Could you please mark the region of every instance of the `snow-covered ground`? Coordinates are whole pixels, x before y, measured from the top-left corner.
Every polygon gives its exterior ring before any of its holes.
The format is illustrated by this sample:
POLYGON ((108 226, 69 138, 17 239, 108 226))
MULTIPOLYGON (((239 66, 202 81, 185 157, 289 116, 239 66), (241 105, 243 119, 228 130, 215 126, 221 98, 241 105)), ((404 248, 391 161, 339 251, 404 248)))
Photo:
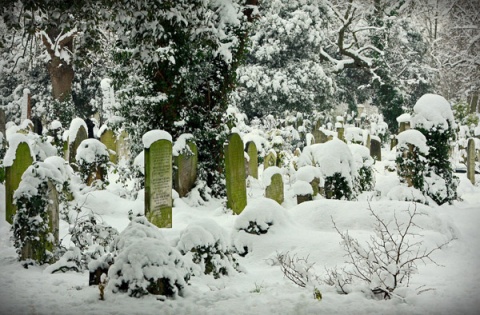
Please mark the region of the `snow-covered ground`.
MULTIPOLYGON (((161 232, 172 245, 177 243, 182 231, 190 224, 206 218, 216 221, 228 234, 234 242, 247 244, 251 250, 247 256, 238 258, 242 272, 215 279, 211 276, 198 276, 192 277, 183 297, 161 301, 152 295, 137 298, 106 292, 104 301, 99 300, 99 287, 88 285, 88 272, 80 273, 71 272, 51 274, 45 271, 47 266, 36 266, 25 269, 19 264, 11 239, 10 225, 5 221, 4 186, 0 186, 0 304, 0 314, 269 314, 478 314, 480 309, 480 246, 480 187, 471 185, 464 174, 458 174, 461 180, 458 190, 461 199, 452 205, 432 206, 417 205, 428 215, 419 217, 418 224, 424 228, 422 232, 426 247, 432 247, 453 239, 447 246, 431 255, 438 265, 428 261, 418 266, 418 274, 413 275, 409 288, 400 291, 405 299, 378 300, 370 297, 357 285, 349 295, 339 295, 333 287, 322 284, 317 285, 324 298, 320 301, 314 299, 312 288, 301 288, 285 278, 276 259, 277 254, 287 252, 315 263, 313 272, 322 279, 326 273, 325 268, 342 267, 345 259, 340 237, 333 227, 332 219, 341 231, 349 231, 350 235, 364 242, 373 232, 373 220, 368 211, 369 204, 376 213, 385 218, 392 218, 394 212, 399 213, 413 206, 410 202, 388 200, 386 196, 389 190, 399 184, 396 174, 385 172, 382 163, 376 163, 377 176, 376 189, 383 194, 365 193, 355 201, 344 201, 319 199, 296 206, 292 185, 285 184, 286 200, 267 234, 260 235, 240 234, 234 227, 238 217, 224 211, 221 200, 213 200, 201 206, 190 207, 187 199, 174 199, 173 228, 161 232)), ((128 212, 143 213, 143 200, 130 201, 117 196, 118 187, 113 184, 104 191, 92 192, 77 201, 92 210, 106 222, 121 231, 129 224, 128 212)), ((250 208, 263 207, 261 181, 252 181, 247 189, 250 208)), ((67 235, 68 225, 62 222, 60 237, 67 235)))

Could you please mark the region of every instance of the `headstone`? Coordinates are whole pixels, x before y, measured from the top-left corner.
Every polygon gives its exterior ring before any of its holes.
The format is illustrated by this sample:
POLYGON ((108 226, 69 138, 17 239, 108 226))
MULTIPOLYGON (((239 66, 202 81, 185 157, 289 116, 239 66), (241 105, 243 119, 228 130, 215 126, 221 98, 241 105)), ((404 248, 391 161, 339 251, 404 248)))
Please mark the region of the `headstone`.
POLYGON ((55 244, 59 244, 59 195, 57 190, 50 180, 48 182, 48 195, 49 203, 48 207, 49 227, 50 231, 53 235, 53 241, 50 241, 46 249, 53 252, 55 244))
POLYGON ((467 177, 474 186, 475 184, 475 160, 476 158, 475 143, 473 138, 469 138, 471 139, 468 139, 467 152, 467 177))
POLYGON ((401 122, 400 123, 400 124, 398 133, 400 133, 406 130, 410 129, 410 122, 408 121, 403 121, 401 122))
POLYGON ((248 155, 249 158, 248 163, 248 174, 253 177, 257 179, 258 179, 258 151, 256 145, 253 141, 249 141, 246 145, 246 151, 248 155))
POLYGON ((264 162, 264 170, 272 166, 276 166, 277 156, 276 152, 274 150, 270 150, 266 156, 265 155, 264 162))
POLYGON ((154 130, 144 135, 144 143, 145 147, 144 151, 145 167, 145 215, 150 222, 160 228, 172 228, 172 145, 171 136, 164 131, 154 130), (154 135, 154 133, 160 134, 160 138, 147 146, 145 140, 147 135, 154 135))
POLYGON ((277 173, 273 175, 272 175, 270 179, 271 180, 270 185, 267 186, 265 190, 265 197, 274 200, 281 205, 283 203, 284 199, 284 187, 282 175, 278 173, 277 173))
POLYGON ((240 214, 247 204, 246 183, 245 173, 244 152, 244 148, 243 143, 240 137, 237 133, 234 133, 229 136, 228 141, 224 146, 225 166, 226 187, 227 193, 227 208, 232 209, 235 214, 240 214))
POLYGON ((27 119, 31 119, 31 97, 30 90, 26 88, 23 91, 23 96, 21 104, 21 122, 22 122, 27 119))
POLYGON ((0 107, 0 133, 2 133, 4 137, 5 139, 6 137, 6 117, 5 112, 1 106, 0 107))
POLYGON ((88 138, 87 130, 85 122, 79 118, 75 118, 72 122, 69 133, 68 148, 68 160, 71 165, 74 165, 76 161, 75 158, 76 158, 77 150, 79 146, 82 141, 88 138))
POLYGON ((293 187, 294 193, 297 199, 297 204, 300 204, 306 201, 310 201, 313 200, 312 193, 313 195, 313 190, 310 184, 309 183, 302 180, 298 180, 294 183, 293 187))
POLYGON ((174 157, 174 165, 176 166, 176 170, 174 176, 174 188, 178 193, 180 197, 185 197, 188 193, 194 187, 197 177, 198 151, 197 145, 195 143, 192 139, 187 139, 186 144, 189 148, 191 152, 183 152, 178 155, 174 157))
POLYGON ((338 138, 343 141, 345 142, 346 141, 345 138, 345 130, 343 126, 343 125, 341 126, 336 126, 337 134, 338 138))
POLYGON ((378 140, 380 139, 374 138, 372 136, 370 143, 370 156, 376 160, 381 161, 381 142, 378 140))
MULTIPOLYGON (((12 224, 13 222, 13 217, 17 211, 16 206, 13 201, 13 196, 15 191, 18 187, 21 181, 21 177, 25 171, 34 161, 32 157, 29 145, 26 141, 21 141, 16 148, 15 157, 11 165, 5 165, 5 191, 6 221, 12 224)), ((15 149, 13 146, 11 149, 15 149)))
POLYGON ((110 129, 107 129, 103 131, 103 132, 100 136, 100 141, 106 146, 109 151, 109 154, 110 162, 115 163, 117 163, 117 156, 116 151, 117 147, 116 142, 116 137, 114 132, 110 129))
POLYGON ((397 146, 398 142, 398 140, 395 135, 391 135, 390 142, 390 150, 391 150, 395 147, 397 146))
POLYGON ((116 144, 117 162, 119 163, 123 160, 128 160, 129 158, 130 153, 129 148, 129 137, 128 133, 124 130, 122 130, 118 136, 116 140, 116 144))

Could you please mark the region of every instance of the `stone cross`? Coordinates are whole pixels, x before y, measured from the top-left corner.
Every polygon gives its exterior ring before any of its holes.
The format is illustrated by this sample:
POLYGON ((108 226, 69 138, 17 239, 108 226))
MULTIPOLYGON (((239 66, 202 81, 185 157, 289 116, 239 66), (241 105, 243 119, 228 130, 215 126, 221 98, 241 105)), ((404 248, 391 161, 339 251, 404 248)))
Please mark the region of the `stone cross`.
POLYGON ((235 214, 240 214, 246 206, 247 202, 245 170, 244 155, 244 148, 243 143, 240 137, 237 133, 234 133, 229 136, 228 141, 224 146, 225 166, 226 187, 227 193, 227 208, 232 209, 235 214))

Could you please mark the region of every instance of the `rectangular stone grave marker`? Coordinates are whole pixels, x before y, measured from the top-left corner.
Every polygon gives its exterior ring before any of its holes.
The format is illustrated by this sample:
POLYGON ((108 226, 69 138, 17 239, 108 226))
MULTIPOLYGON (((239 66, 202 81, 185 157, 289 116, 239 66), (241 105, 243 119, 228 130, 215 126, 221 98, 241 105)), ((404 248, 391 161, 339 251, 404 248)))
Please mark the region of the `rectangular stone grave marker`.
POLYGON ((249 157, 248 166, 248 174, 253 177, 257 179, 258 179, 258 151, 256 146, 254 142, 253 141, 249 141, 246 145, 246 150, 249 157))
POLYGON ((377 139, 372 137, 370 143, 370 156, 376 160, 381 161, 381 142, 377 139))
MULTIPOLYGON (((14 203, 13 196, 15 191, 19 186, 23 174, 28 167, 32 164, 34 160, 31 155, 30 147, 25 136, 19 134, 14 136, 20 139, 17 147, 11 146, 8 150, 16 150, 14 159, 12 165, 5 165, 5 191, 6 221, 12 224, 13 222, 13 217, 17 210, 16 206, 14 203)), ((8 156, 11 152, 7 152, 8 156)))
POLYGON ((194 187, 197 177, 198 153, 197 145, 195 143, 192 139, 187 139, 186 144, 190 150, 190 152, 183 152, 178 155, 174 157, 174 165, 176 166, 176 170, 174 176, 174 188, 178 193, 180 197, 185 197, 190 191, 194 187))
POLYGON ((469 140, 468 138, 467 151, 467 177, 474 186, 475 184, 475 157, 476 159, 475 144, 474 139, 470 138, 469 140))
POLYGON ((144 135, 145 154, 145 215, 150 222, 160 228, 172 228, 172 144, 171 137, 167 132, 158 130, 153 130, 144 135), (159 140, 155 141, 148 146, 145 143, 146 136, 155 136, 155 134, 159 134, 159 140))
POLYGON ((109 151, 109 156, 110 162, 115 163, 117 163, 117 156, 116 149, 117 151, 116 138, 115 134, 112 129, 108 129, 104 130, 100 137, 100 141, 106 146, 109 151))
POLYGON ((79 146, 82 141, 88 138, 87 128, 86 124, 83 120, 79 118, 75 118, 72 122, 70 128, 68 144, 68 161, 71 165, 75 165, 76 161, 76 156, 77 150, 79 146))
POLYGON ((274 200, 281 205, 283 203, 284 199, 284 187, 282 175, 278 173, 277 173, 272 176, 271 177, 271 181, 270 185, 267 186, 265 190, 265 197, 274 200))
POLYGON ((246 206, 247 202, 245 169, 244 154, 244 149, 243 142, 237 133, 234 133, 229 136, 228 141, 224 146, 225 166, 226 187, 227 193, 227 208, 232 209, 235 214, 240 214, 246 206))

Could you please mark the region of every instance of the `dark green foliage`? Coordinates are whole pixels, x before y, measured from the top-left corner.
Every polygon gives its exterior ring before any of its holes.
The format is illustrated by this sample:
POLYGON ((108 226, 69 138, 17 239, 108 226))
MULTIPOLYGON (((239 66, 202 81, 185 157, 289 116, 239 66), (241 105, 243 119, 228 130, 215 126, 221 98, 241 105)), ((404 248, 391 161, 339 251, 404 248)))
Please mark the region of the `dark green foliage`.
POLYGON ((371 191, 374 189, 375 183, 374 171, 372 167, 362 166, 358 171, 358 176, 356 180, 357 182, 358 188, 361 192, 366 191, 371 191))
POLYGON ((353 197, 353 193, 348 183, 347 179, 337 172, 332 176, 326 176, 324 186, 325 194, 326 199, 345 199, 349 200, 353 197))
POLYGON ((221 276, 225 276, 229 275, 229 266, 232 265, 234 269, 237 269, 239 264, 238 263, 234 256, 234 251, 227 249, 228 250, 223 250, 219 240, 213 245, 208 245, 198 246, 192 249, 193 256, 192 261, 196 264, 200 264, 204 266, 204 274, 209 275, 211 274, 216 279, 220 278, 221 276))
POLYGON ((399 153, 395 161, 397 166, 397 173, 400 178, 400 182, 406 182, 411 185, 415 188, 423 192, 424 190, 424 179, 426 168, 427 162, 424 154, 420 151, 418 147, 411 145, 411 152, 408 147, 396 147, 399 153))

